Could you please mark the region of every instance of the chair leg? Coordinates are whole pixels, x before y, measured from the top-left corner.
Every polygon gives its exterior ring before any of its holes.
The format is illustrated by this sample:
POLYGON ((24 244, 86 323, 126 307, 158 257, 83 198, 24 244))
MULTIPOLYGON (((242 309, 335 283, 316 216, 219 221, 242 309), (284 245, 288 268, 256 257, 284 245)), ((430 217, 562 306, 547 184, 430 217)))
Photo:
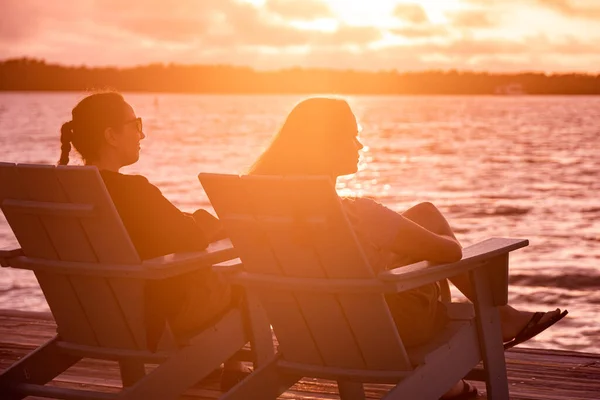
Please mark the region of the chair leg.
POLYGON ((486 382, 486 387, 488 399, 496 400, 509 398, 508 384, 505 358, 501 333, 500 316, 497 307, 494 305, 495 301, 492 287, 494 276, 494 269, 496 266, 492 264, 485 267, 476 269, 470 272, 470 276, 473 286, 475 294, 475 300, 474 304, 476 313, 476 321, 480 343, 480 349, 484 367, 486 382))
POLYGON ((134 384, 123 389, 116 398, 122 400, 154 399, 169 400, 177 399, 183 392, 208 375, 224 361, 230 359, 246 342, 246 336, 244 332, 241 311, 237 309, 232 309, 211 327, 206 329, 199 333, 190 340, 189 345, 183 347, 175 352, 167 359, 150 372, 138 380, 134 384))
POLYGON ((253 355, 254 370, 269 363, 273 358, 275 354, 273 343, 273 338, 269 321, 265 311, 255 294, 246 291, 244 302, 244 316, 245 328, 250 339, 251 350, 253 355))
POLYGON ((297 382, 302 377, 281 374, 277 364, 278 359, 276 355, 270 362, 251 373, 248 377, 239 383, 222 396, 219 400, 244 400, 252 398, 268 400, 275 400, 297 382))
POLYGON ((124 387, 132 386, 134 384, 139 380, 145 376, 145 366, 143 363, 130 360, 120 360, 119 363, 121 378, 123 386, 124 387))
POLYGON ((11 388, 23 384, 32 384, 43 385, 62 373, 81 359, 81 357, 70 355, 63 352, 58 348, 56 344, 59 340, 58 336, 55 337, 26 356, 3 372, 0 376, 0 393, 7 394, 1 398, 8 400, 16 400, 25 398, 27 395, 10 395, 11 388))
POLYGON ((337 381, 339 393, 341 400, 365 400, 365 394, 363 384, 359 382, 337 381))

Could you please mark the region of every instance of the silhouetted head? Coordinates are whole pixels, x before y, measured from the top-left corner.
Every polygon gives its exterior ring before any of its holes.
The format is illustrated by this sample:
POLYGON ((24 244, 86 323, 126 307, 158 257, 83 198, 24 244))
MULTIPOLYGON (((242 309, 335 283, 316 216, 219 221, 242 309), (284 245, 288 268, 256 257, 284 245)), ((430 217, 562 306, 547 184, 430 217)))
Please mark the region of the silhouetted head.
POLYGON ((72 120, 63 124, 61 131, 61 155, 58 165, 66 165, 69 161, 69 154, 72 144, 83 159, 86 165, 115 165, 117 170, 121 167, 135 163, 139 158, 139 141, 145 137, 142 131, 142 123, 141 118, 137 118, 133 109, 118 92, 102 92, 89 95, 79 102, 72 111, 72 120))
POLYGON ((364 146, 357 139, 358 129, 356 119, 348 104, 345 100, 333 98, 309 98, 300 102, 293 108, 280 130, 267 149, 252 166, 249 173, 260 175, 327 175, 335 177, 355 173, 357 169, 359 155, 358 151, 364 146))

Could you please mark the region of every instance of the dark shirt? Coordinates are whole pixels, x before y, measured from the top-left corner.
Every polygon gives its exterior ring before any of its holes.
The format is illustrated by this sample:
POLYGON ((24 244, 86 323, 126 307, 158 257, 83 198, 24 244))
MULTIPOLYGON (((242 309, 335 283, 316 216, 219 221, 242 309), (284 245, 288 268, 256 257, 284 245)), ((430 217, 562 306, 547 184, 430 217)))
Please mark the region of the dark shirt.
POLYGON ((177 252, 202 251, 208 246, 207 236, 199 225, 195 222, 194 217, 181 211, 162 195, 161 191, 144 177, 140 175, 127 175, 115 172, 102 170, 100 173, 116 208, 131 239, 141 259, 145 260, 177 252))

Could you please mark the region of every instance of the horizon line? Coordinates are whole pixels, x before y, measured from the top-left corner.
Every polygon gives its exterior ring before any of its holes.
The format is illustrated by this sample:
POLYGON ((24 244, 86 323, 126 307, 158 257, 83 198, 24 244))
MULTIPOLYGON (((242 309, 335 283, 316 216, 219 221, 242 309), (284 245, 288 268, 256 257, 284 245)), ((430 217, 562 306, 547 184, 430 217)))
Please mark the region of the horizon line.
POLYGON ((156 62, 141 64, 117 66, 108 64, 104 65, 70 64, 64 64, 35 57, 22 56, 0 59, 0 64, 18 61, 29 61, 39 63, 48 66, 77 69, 81 68, 92 69, 104 69, 131 70, 152 67, 183 67, 187 68, 194 67, 218 67, 244 70, 248 70, 259 73, 265 73, 284 72, 297 70, 310 71, 345 72, 350 72, 371 74, 394 73, 400 75, 436 73, 446 74, 450 73, 465 74, 499 76, 536 75, 553 76, 560 76, 575 75, 596 77, 600 77, 600 71, 594 72, 569 71, 551 72, 539 70, 527 70, 504 72, 496 72, 481 70, 475 70, 451 68, 447 69, 420 69, 416 70, 382 69, 377 70, 373 69, 362 69, 326 67, 315 67, 295 66, 283 67, 275 69, 261 69, 252 67, 247 65, 229 64, 213 64, 191 63, 165 62, 156 62))

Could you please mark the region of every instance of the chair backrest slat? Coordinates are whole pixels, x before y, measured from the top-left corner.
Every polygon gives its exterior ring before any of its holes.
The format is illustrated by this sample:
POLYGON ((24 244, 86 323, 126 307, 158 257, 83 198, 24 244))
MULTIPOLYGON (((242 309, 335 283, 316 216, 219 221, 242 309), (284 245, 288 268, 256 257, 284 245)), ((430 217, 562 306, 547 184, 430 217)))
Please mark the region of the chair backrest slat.
MULTIPOLYGON (((307 219, 321 216, 298 206, 308 206, 301 198, 310 194, 288 184, 286 180, 281 180, 274 186, 270 180, 259 181, 242 179, 246 197, 252 205, 255 219, 253 223, 266 235, 270 248, 278 262, 280 275, 298 278, 328 278, 313 243, 312 236, 318 228, 307 219), (281 217, 288 217, 286 222, 281 217), (296 201, 290 201, 292 196, 296 201)), ((295 298, 326 365, 358 369, 366 369, 366 364, 337 296, 330 294, 322 294, 295 292, 295 298)))
MULTIPOLYGON (((5 163, 0 163, 0 206, 25 255, 36 258, 58 260, 59 256, 50 235, 39 216, 32 214, 22 214, 3 206, 5 200, 22 201, 32 201, 15 164, 5 163)), ((65 339, 78 343, 92 345, 97 345, 98 341, 85 312, 79 301, 76 293, 68 276, 43 272, 35 272, 36 277, 56 321, 58 333, 65 339)))
MULTIPOLYGON (((0 165, 0 185, 5 182, 9 183, 0 194, 0 200, 4 205, 2 209, 27 257, 74 262, 128 264, 136 264, 141 262, 117 213, 97 169, 93 167, 58 167, 43 165, 11 165, 7 163, 0 165)), ((141 294, 142 282, 133 280, 126 285, 118 278, 91 277, 73 273, 65 274, 37 271, 36 275, 56 321, 59 332, 64 340, 78 343, 120 348, 144 348, 143 307, 143 296, 136 300, 132 299, 131 293, 141 294)))
MULTIPOLYGON (((49 236, 60 260, 67 261, 97 262, 97 258, 78 219, 74 217, 39 214, 38 216, 49 236)), ((43 202, 66 203, 70 202, 57 179, 54 166, 24 165, 18 165, 17 173, 30 200, 43 202)))
MULTIPOLYGON (((217 213, 222 220, 248 272, 265 273, 288 277, 322 279, 342 279, 373 278, 373 273, 353 232, 331 182, 322 178, 239 177, 205 174, 201 174, 200 179, 217 213), (268 271, 255 261, 257 254, 272 254, 272 265, 268 271), (250 235, 254 237, 262 236, 264 240, 252 242, 245 238, 250 235), (238 243, 239 239, 246 240, 242 245, 238 243), (246 206, 240 207, 242 201, 246 206)), ((295 312, 302 315, 313 339, 326 365, 346 368, 407 369, 411 367, 382 294, 318 294, 295 291, 295 312)), ((292 337, 290 341, 300 347, 298 339, 292 337)), ((285 359, 299 362, 284 352, 285 359)), ((273 321, 274 330, 277 335, 277 324, 273 321)), ((281 346, 286 341, 278 336, 281 346)))
POLYGON ((78 167, 62 166, 55 169, 57 178, 71 202, 85 204, 90 204, 94 206, 94 218, 80 218, 80 223, 91 243, 99 262, 105 263, 136 264, 140 262, 139 257, 104 185, 98 170, 94 167, 78 167))
POLYGON ((17 170, 16 165, 11 163, 0 163, 0 205, 10 226, 18 240, 25 254, 29 256, 50 259, 58 259, 58 256, 51 240, 42 223, 38 217, 34 215, 17 215, 9 209, 5 209, 2 205, 5 199, 30 200, 24 186, 21 184, 17 170))
MULTIPOLYGON (((277 259, 272 251, 262 249, 269 249, 268 238, 255 224, 248 223, 248 219, 254 220, 253 212, 250 204, 244 196, 239 196, 243 191, 242 183, 238 176, 222 176, 223 179, 208 179, 201 182, 209 195, 216 212, 224 222, 233 245, 239 253, 244 254, 243 261, 253 273, 276 274, 280 273, 277 259), (242 216, 241 220, 231 219, 227 220, 230 213, 235 215, 242 216)), ((279 291, 261 291, 255 293, 262 303, 268 315, 279 342, 279 350, 289 358, 304 363, 318 365, 324 365, 323 359, 312 336, 311 332, 299 307, 296 297, 291 293, 286 293, 279 291)))

